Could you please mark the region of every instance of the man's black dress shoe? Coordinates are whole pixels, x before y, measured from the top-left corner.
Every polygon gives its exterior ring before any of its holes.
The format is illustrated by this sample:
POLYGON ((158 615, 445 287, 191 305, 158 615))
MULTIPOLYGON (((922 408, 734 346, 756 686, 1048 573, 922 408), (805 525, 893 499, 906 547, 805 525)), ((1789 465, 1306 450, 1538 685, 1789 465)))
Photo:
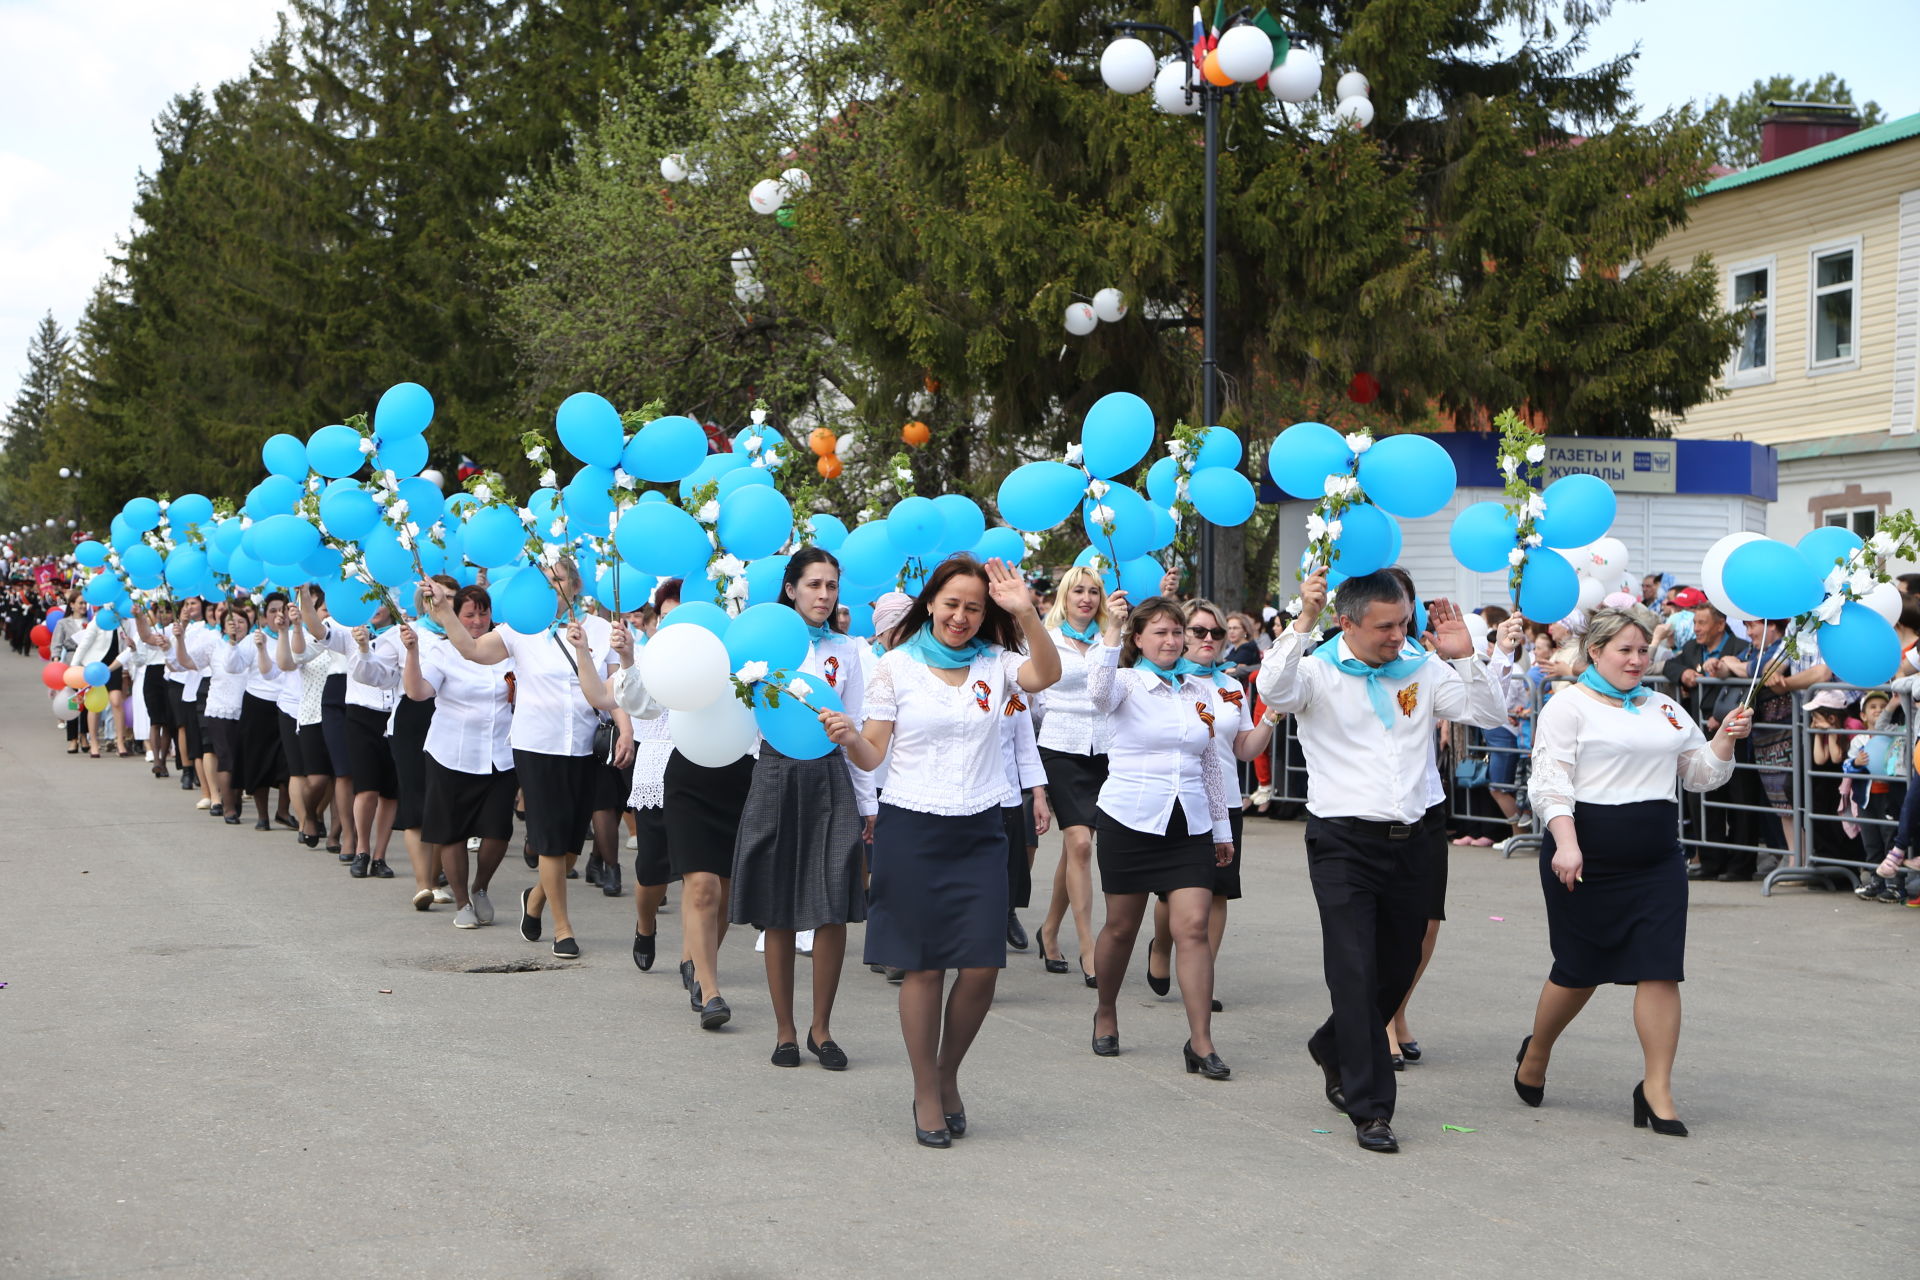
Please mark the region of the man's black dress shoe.
POLYGON ((1310 1057, 1322 1070, 1325 1083, 1325 1096, 1334 1108, 1344 1114, 1347 1110, 1347 1102, 1344 1096, 1338 1067, 1323 1061, 1310 1040, 1308 1046, 1310 1057))
POLYGON ((1364 1150, 1380 1153, 1397 1153, 1399 1149, 1397 1139, 1387 1121, 1380 1119, 1373 1119, 1356 1126, 1356 1137, 1358 1145, 1364 1150))

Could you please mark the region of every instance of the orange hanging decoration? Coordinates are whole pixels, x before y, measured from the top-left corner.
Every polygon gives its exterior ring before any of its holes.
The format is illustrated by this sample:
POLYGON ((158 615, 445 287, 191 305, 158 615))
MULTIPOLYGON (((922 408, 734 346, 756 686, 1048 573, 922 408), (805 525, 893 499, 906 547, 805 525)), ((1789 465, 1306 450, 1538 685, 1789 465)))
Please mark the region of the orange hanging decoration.
POLYGON ((1204 78, 1214 86, 1225 87, 1234 83, 1232 79, 1221 67, 1217 52, 1210 51, 1206 55, 1201 67, 1204 78))
POLYGON ((907 423, 903 428, 901 435, 904 442, 910 446, 917 447, 922 446, 929 442, 931 435, 930 430, 924 422, 916 420, 907 423))
POLYGON ((809 446, 816 455, 824 457, 835 452, 837 437, 831 429, 824 427, 818 427, 811 432, 809 438, 809 446))
POLYGON ((838 478, 843 472, 843 462, 835 455, 830 453, 817 457, 816 468, 821 477, 829 480, 838 478))

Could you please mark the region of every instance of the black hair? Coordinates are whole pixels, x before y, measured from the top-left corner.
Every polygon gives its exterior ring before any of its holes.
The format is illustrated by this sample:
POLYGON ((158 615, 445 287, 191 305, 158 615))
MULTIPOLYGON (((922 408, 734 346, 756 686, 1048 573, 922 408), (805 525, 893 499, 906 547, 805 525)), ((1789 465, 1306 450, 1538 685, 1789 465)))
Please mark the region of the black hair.
POLYGON ((655 607, 659 608, 668 603, 677 604, 681 602, 683 579, 677 577, 666 579, 660 582, 656 590, 653 600, 655 607))
POLYGON ((1363 620, 1368 607, 1373 603, 1403 604, 1408 608, 1410 620, 1413 606, 1410 576, 1396 566, 1347 579, 1338 586, 1335 596, 1336 616, 1359 622, 1363 620))
MULTIPOLYGON (((785 567, 778 597, 779 602, 797 610, 795 602, 789 591, 796 586, 806 570, 816 564, 831 564, 838 578, 842 570, 837 558, 825 549, 816 545, 808 545, 793 554, 785 567)), ((836 598, 836 608, 829 613, 826 624, 830 630, 841 631, 837 614, 840 606, 836 598)))
POLYGON ((457 614, 466 602, 473 601, 484 611, 491 612, 491 598, 486 588, 476 585, 470 585, 457 588, 452 601, 452 609, 457 614))
POLYGON ((308 594, 315 604, 324 604, 326 599, 326 593, 320 585, 311 582, 307 587, 308 594))
POLYGON ((283 604, 289 603, 289 598, 284 592, 276 590, 265 596, 262 602, 263 609, 277 601, 283 604))
POLYGON ((1906 589, 1907 594, 1920 594, 1920 573, 1909 573, 1898 575, 1894 580, 1906 589))
POLYGON ((989 580, 982 564, 968 553, 955 553, 935 567, 924 586, 898 625, 889 632, 895 644, 913 636, 930 621, 933 602, 952 579, 962 575, 973 577, 982 584, 984 599, 983 615, 977 638, 1011 651, 1025 652, 1022 631, 1011 615, 998 605, 987 590, 989 580))

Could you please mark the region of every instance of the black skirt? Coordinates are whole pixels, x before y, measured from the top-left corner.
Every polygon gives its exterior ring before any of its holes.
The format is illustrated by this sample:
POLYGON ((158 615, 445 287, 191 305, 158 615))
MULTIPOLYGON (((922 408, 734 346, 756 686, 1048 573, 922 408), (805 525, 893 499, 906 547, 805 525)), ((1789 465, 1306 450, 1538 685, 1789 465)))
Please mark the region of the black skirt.
POLYGON ((1190 835, 1183 803, 1176 802, 1162 835, 1139 831, 1118 822, 1102 810, 1096 810, 1096 854, 1103 893, 1117 895, 1168 893, 1187 888, 1215 889, 1215 861, 1210 830, 1190 835))
POLYGON ((1229 810, 1229 819, 1233 848, 1232 860, 1225 866, 1215 866, 1213 870, 1213 894, 1230 901, 1242 897, 1241 864, 1244 823, 1244 811, 1236 805, 1229 810))
POLYGON ((353 774, 348 740, 347 711, 345 705, 329 705, 322 703, 320 727, 329 764, 328 773, 337 778, 351 778, 353 774))
POLYGON ((332 762, 326 739, 323 724, 317 723, 299 726, 298 732, 301 772, 309 776, 333 776, 332 762))
POLYGON ((424 743, 433 717, 434 704, 431 699, 419 702, 403 698, 397 705, 391 735, 388 740, 393 759, 398 800, 394 825, 396 830, 414 830, 420 828, 423 816, 425 791, 424 743))
POLYGON ((731 877, 742 812, 753 783, 756 761, 750 755, 720 768, 707 768, 691 762, 676 750, 669 756, 663 778, 664 814, 670 865, 676 877, 701 872, 725 878, 731 877))
POLYGON ((286 773, 293 776, 304 776, 306 772, 300 748, 299 727, 296 718, 282 711, 278 714, 278 727, 286 773))
POLYGON ((639 886, 663 886, 679 878, 672 870, 669 856, 664 807, 655 806, 633 810, 638 831, 637 840, 638 846, 634 866, 634 883, 639 886))
POLYGON ((349 775, 352 780, 354 793, 377 792, 382 798, 391 799, 397 795, 397 784, 392 753, 387 744, 385 733, 387 715, 369 707, 351 705, 346 708, 345 727, 349 760, 349 775))
POLYGON ((1427 920, 1434 921, 1445 921, 1445 902, 1448 884, 1450 842, 1447 835, 1446 805, 1444 801, 1430 808, 1425 818, 1429 848, 1425 861, 1425 898, 1427 905, 1427 920))
POLYGON ((187 755, 194 760, 213 750, 206 742, 203 728, 204 706, 211 680, 203 679, 196 700, 185 700, 183 686, 168 681, 170 703, 176 696, 180 698, 175 723, 185 730, 187 755))
POLYGON ((997 806, 964 816, 932 815, 889 805, 882 800, 876 825, 864 955, 865 962, 913 971, 1005 967, 1008 845, 1001 811, 997 806))
POLYGON ((1553 959, 1549 981, 1576 990, 1608 983, 1631 984, 1644 980, 1683 982, 1688 889, 1677 823, 1677 807, 1672 801, 1645 801, 1622 805, 1577 804, 1573 818, 1583 860, 1582 879, 1570 893, 1554 874, 1550 864, 1557 845, 1549 830, 1538 860, 1553 959))
POLYGON ((1105 754, 1083 755, 1040 746, 1039 753, 1048 781, 1048 796, 1057 829, 1076 826, 1091 827, 1096 825, 1097 797, 1108 776, 1108 758, 1105 754))
POLYGON ((564 756, 515 749, 513 753, 520 790, 524 801, 527 850, 548 858, 579 854, 591 820, 590 796, 594 763, 590 756, 564 756))
POLYGON ((248 693, 243 695, 236 742, 234 781, 238 792, 253 793, 280 785, 287 779, 285 756, 280 728, 280 713, 275 703, 248 693))
POLYGON ((473 774, 450 769, 428 754, 424 756, 424 791, 420 838, 425 843, 439 845, 462 843, 471 838, 509 840, 513 832, 513 805, 518 786, 516 770, 491 769, 488 774, 473 774))
POLYGON ((846 760, 837 750, 810 761, 789 758, 763 742, 739 823, 731 870, 730 922, 764 929, 803 930, 862 921, 866 918, 862 829, 846 760))
POLYGON ((174 728, 174 700, 168 697, 167 687, 171 682, 167 680, 164 664, 156 663, 147 667, 142 678, 141 694, 151 727, 164 731, 174 728))
POLYGON ((1007 880, 1010 908, 1028 907, 1031 900, 1031 871, 1027 858, 1028 841, 1033 838, 1033 823, 1031 815, 1031 794, 1028 793, 1022 805, 1002 807, 1000 811, 1007 844, 1007 880))
POLYGON ((202 754, 213 754, 217 771, 232 773, 235 767, 239 723, 237 719, 207 716, 201 720, 202 736, 205 740, 205 750, 202 754))
POLYGON ((595 761, 592 791, 590 801, 592 812, 625 810, 632 788, 633 763, 631 759, 626 766, 619 768, 601 761, 595 761))

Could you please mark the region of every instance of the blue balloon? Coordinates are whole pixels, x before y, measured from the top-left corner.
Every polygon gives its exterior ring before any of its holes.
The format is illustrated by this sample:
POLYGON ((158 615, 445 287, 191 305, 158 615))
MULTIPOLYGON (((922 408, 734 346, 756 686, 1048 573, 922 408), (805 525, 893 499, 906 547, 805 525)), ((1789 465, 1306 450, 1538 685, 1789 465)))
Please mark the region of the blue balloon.
POLYGON ((244 591, 250 591, 259 586, 265 581, 265 565, 243 551, 235 550, 229 558, 226 574, 235 587, 244 591))
POLYGON ((88 581, 83 591, 83 597, 88 603, 98 605, 110 603, 123 597, 124 590, 117 576, 110 572, 103 572, 88 581))
POLYGON ((1179 463, 1170 455, 1157 460, 1148 470, 1145 485, 1148 496, 1154 505, 1164 508, 1172 507, 1177 499, 1177 484, 1179 477, 1179 463))
POLYGON ((1218 526, 1231 527, 1243 524, 1253 512, 1256 502, 1256 493, 1250 481, 1238 471, 1223 466, 1194 472, 1189 481, 1189 496, 1195 508, 1203 518, 1218 526))
POLYGON ((232 552, 210 543, 208 549, 209 568, 214 573, 222 576, 229 574, 232 552))
POLYGON ((1736 547, 1728 557, 1722 571, 1722 586, 1734 607, 1754 618, 1791 618, 1817 607, 1825 597, 1823 577, 1793 548, 1773 539, 1760 539, 1736 547))
MULTIPOLYGON (((1822 627, 1817 634, 1818 656, 1832 671, 1837 680, 1864 688, 1882 685, 1894 677, 1901 662, 1901 644, 1897 632, 1883 617, 1861 603, 1850 602, 1843 605, 1837 622, 1822 627)), ((1884 744, 1887 739, 1874 739, 1884 744)))
POLYGON ((470 493, 463 490, 446 496, 445 501, 445 510, 450 515, 459 515, 469 509, 479 506, 479 500, 470 493))
POLYGON ((1804 535, 1796 544, 1795 550, 1811 565, 1822 580, 1855 552, 1865 547, 1863 540, 1850 530, 1840 526, 1821 526, 1804 535))
POLYGON ((721 546, 742 560, 754 560, 773 553, 791 537, 793 520, 791 504, 776 488, 749 485, 733 493, 721 505, 716 531, 721 546))
POLYGON ((582 563, 583 590, 608 608, 625 613, 635 610, 649 601, 658 582, 655 578, 622 561, 598 567, 591 579, 591 590, 587 588, 588 579, 584 559, 582 563))
POLYGON ((1131 489, 1120 485, 1111 485, 1097 502, 1090 497, 1083 506, 1083 526, 1089 541, 1100 553, 1118 562, 1125 562, 1146 554, 1154 535, 1154 526, 1147 502, 1131 489), (1104 505, 1112 514, 1113 531, 1109 535, 1092 516, 1096 505, 1104 505))
POLYGON ((244 535, 242 521, 236 517, 229 517, 220 521, 214 528, 209 540, 213 548, 224 554, 230 554, 238 548, 244 535))
POLYGON ((273 515, 291 513, 302 496, 302 487, 294 480, 283 476, 273 475, 263 480, 249 492, 242 511, 255 522, 273 515))
POLYGON ((717 496, 723 503, 729 496, 740 488, 750 485, 774 486, 773 477, 767 469, 749 464, 724 473, 718 479, 717 496))
POLYGON ((562 492, 562 502, 572 533, 591 533, 597 536, 606 536, 616 507, 610 491, 615 481, 614 473, 609 469, 587 464, 580 469, 562 492))
MULTIPOLYGON (((537 567, 529 566, 513 573, 507 580, 490 591, 494 616, 508 627, 524 634, 537 634, 555 621, 559 605, 556 594, 546 577, 537 567)), ((563 634, 560 642, 567 643, 563 634)))
POLYGON ((759 559, 749 564, 745 575, 748 586, 748 603, 749 607, 780 601, 784 574, 791 557, 786 555, 774 555, 759 559))
POLYGON ((123 514, 116 514, 109 522, 109 546, 115 551, 123 554, 128 547, 139 544, 140 532, 132 527, 123 514))
POLYGON ((381 521, 381 512, 370 493, 358 487, 327 491, 320 497, 319 514, 326 529, 333 537, 346 541, 357 541, 381 521))
POLYGON ((728 452, 708 455, 680 484, 678 491, 678 501, 684 505, 690 504, 697 491, 710 481, 717 483, 720 477, 728 472, 750 465, 744 454, 728 452))
POLYGON ((1518 521, 1500 501, 1483 501, 1467 506, 1453 521, 1449 535, 1449 544, 1455 558, 1462 566, 1476 573, 1491 573, 1509 569, 1509 554, 1517 545, 1518 521))
POLYGON ((374 529, 361 543, 367 571, 378 584, 389 588, 401 587, 418 577, 411 554, 402 544, 391 526, 382 524, 374 529))
POLYGON ((264 466, 269 474, 280 476, 303 483, 309 472, 309 461, 306 447, 298 438, 286 433, 279 433, 270 437, 262 446, 261 455, 264 466))
POLYGON ((103 606, 96 612, 94 620, 102 630, 110 630, 118 626, 122 620, 121 612, 113 604, 103 606))
POLYGON ((1203 434, 1200 448, 1194 458, 1193 471, 1218 467, 1238 469, 1244 457, 1244 444, 1231 429, 1219 426, 1208 427, 1203 434))
POLYGON ((836 516, 822 513, 811 516, 808 523, 811 531, 813 544, 831 552, 836 552, 845 541, 849 532, 845 523, 836 516))
POLYGON ((213 505, 209 499, 199 493, 188 493, 172 500, 165 515, 171 527, 177 530, 201 526, 211 522, 213 515, 213 505))
POLYGON ((1148 555, 1125 562, 1119 566, 1117 577, 1119 586, 1126 591, 1130 601, 1139 602, 1160 594, 1160 584, 1166 569, 1161 563, 1148 555))
POLYGON ((757 456, 768 459, 769 465, 782 465, 791 458, 792 447, 777 429, 763 424, 751 424, 735 433, 732 439, 733 450, 747 457, 750 463, 757 456), (757 451, 750 445, 756 438, 760 446, 757 451))
MULTIPOLYGON (((669 503, 636 504, 620 521, 614 539, 619 555, 642 572, 662 578, 700 576, 712 552, 705 530, 690 514, 669 503)), ((473 540, 470 528, 469 547, 473 540)))
POLYGON ((379 604, 378 598, 366 599, 370 592, 366 584, 357 579, 347 580, 335 574, 322 579, 321 584, 326 594, 326 604, 331 618, 340 625, 351 628, 366 625, 377 611, 379 604))
POLYGON ((1085 493, 1088 478, 1077 469, 1058 462, 1042 461, 1021 465, 1005 477, 998 490, 996 501, 1002 518, 1015 529, 1027 532, 1042 532, 1052 529, 1071 515, 1085 493))
POLYGON ((932 500, 918 496, 910 496, 897 503, 887 515, 886 524, 895 550, 902 556, 925 556, 935 553, 945 534, 945 523, 941 512, 932 500))
POLYGON ((1291 496, 1310 500, 1324 497, 1327 477, 1334 475, 1346 475, 1353 456, 1342 435, 1330 427, 1316 422, 1294 423, 1276 437, 1269 449, 1268 466, 1275 483, 1291 496))
POLYGON ((1178 536, 1178 528, 1170 512, 1157 505, 1149 504, 1149 515, 1152 522, 1153 532, 1148 545, 1149 552, 1161 550, 1172 544, 1178 536))
POLYGON ((1554 481, 1542 493, 1546 511, 1534 524, 1546 547, 1571 549, 1584 546, 1605 535, 1615 519, 1617 504, 1613 490, 1599 477, 1583 474, 1571 474, 1554 481))
POLYGON ((390 439, 419 434, 425 430, 433 418, 434 402, 427 389, 416 383, 404 382, 390 387, 378 401, 373 420, 376 433, 390 439))
POLYGON ((137 589, 148 590, 156 588, 162 579, 164 565, 159 552, 144 542, 130 547, 122 556, 122 568, 137 589))
POLYGON ((648 490, 641 493, 638 500, 639 503, 657 503, 670 501, 665 493, 658 490, 648 490))
POLYGON ((772 671, 795 671, 806 659, 811 642, 807 624, 796 610, 781 603, 765 603, 749 607, 732 620, 724 636, 730 668, 737 671, 743 664, 752 661, 765 662, 772 671))
POLYGON ((87 539, 77 544, 73 553, 76 560, 85 567, 98 568, 106 563, 108 550, 105 545, 94 539, 87 539))
POLYGON ((625 445, 623 426, 618 411, 607 399, 591 392, 579 392, 565 398, 556 412, 556 428, 561 444, 580 461, 610 469, 619 465, 625 445))
POLYGON ((128 502, 121 513, 127 524, 135 533, 145 533, 157 528, 161 521, 161 513, 157 502, 151 498, 137 497, 128 502))
POLYGON ((725 641, 731 621, 725 610, 709 600, 693 600, 684 602, 669 612, 661 623, 662 627, 673 625, 693 625, 703 627, 725 641))
POLYGON ((1018 565, 1027 553, 1025 541, 1017 530, 1007 526, 997 526, 985 531, 972 548, 972 556, 983 563, 992 559, 998 559, 1010 565, 1018 565))
POLYGON ((1536 623, 1549 624, 1564 619, 1578 608, 1580 587, 1579 575, 1571 563, 1555 551, 1543 547, 1529 550, 1521 568, 1522 578, 1515 604, 1524 617, 1536 623))
POLYGON ((334 548, 322 545, 318 547, 311 553, 300 561, 300 567, 312 581, 324 581, 339 575, 343 561, 342 554, 334 548))
POLYGON ((871 636, 874 631, 873 609, 870 604, 842 601, 843 605, 848 609, 849 616, 848 625, 850 635, 861 637, 871 636))
POLYGON ((297 565, 277 565, 269 564, 264 566, 266 577, 269 584, 284 589, 291 590, 307 580, 307 574, 297 565))
MULTIPOLYGON (((86 664, 82 671, 88 685, 98 687, 106 684, 112 679, 113 673, 109 666, 103 662, 96 661, 86 664)), ((96 620, 98 625, 104 628, 109 627, 108 623, 96 620)))
POLYGON ((1155 428, 1153 410, 1140 396, 1126 392, 1115 392, 1101 397, 1088 411, 1082 429, 1083 463, 1089 473, 1097 479, 1109 479, 1138 464, 1152 445, 1155 428))
POLYGON ((209 559, 203 550, 190 546, 180 546, 167 556, 164 572, 166 582, 178 594, 184 597, 195 593, 188 589, 203 582, 207 574, 209 559))
POLYGON ((818 713, 810 707, 839 712, 843 707, 837 695, 824 679, 810 676, 801 677, 810 688, 804 703, 790 694, 779 693, 764 683, 755 686, 754 718, 763 738, 782 754, 794 759, 815 759, 827 755, 834 749, 819 721, 818 713))
POLYGON ((1092 546, 1088 546, 1077 555, 1074 564, 1081 567, 1092 567, 1098 562, 1103 591, 1109 594, 1119 589, 1119 581, 1116 568, 1108 556, 1092 546))
POLYGON ((287 514, 273 516, 254 525, 247 533, 252 545, 249 549, 250 554, 270 565, 296 565, 320 548, 320 534, 311 523, 296 515, 287 514))
POLYGON ((408 507, 406 518, 408 522, 416 523, 424 530, 441 520, 446 513, 446 501, 440 488, 430 480, 418 476, 400 481, 397 487, 398 497, 406 502, 408 507))
POLYGON ((944 534, 937 549, 948 553, 969 549, 977 543, 986 530, 985 516, 978 504, 964 495, 949 493, 933 499, 933 505, 940 512, 944 525, 944 534))
POLYGON ((361 449, 361 436, 356 430, 336 423, 316 430, 309 438, 305 447, 307 463, 311 470, 323 476, 334 479, 350 476, 359 470, 366 458, 361 449))
POLYGON ((1358 479, 1369 500, 1390 514, 1403 519, 1417 519, 1441 511, 1453 497, 1457 481, 1456 466, 1447 451, 1431 438, 1415 434, 1402 434, 1378 440, 1359 458, 1358 479))
POLYGON ((559 489, 543 487, 535 490, 528 499, 527 509, 532 518, 534 531, 545 541, 558 541, 563 539, 564 531, 559 524, 565 513, 563 492, 559 489))
POLYGON ((885 520, 875 520, 852 530, 836 554, 841 563, 844 582, 864 587, 881 586, 890 590, 900 574, 902 556, 892 542, 885 520))
POLYGON ((693 472, 707 455, 707 436, 701 424, 689 417, 675 415, 656 419, 644 425, 626 445, 620 460, 621 469, 642 480, 654 483, 672 483, 681 481, 693 472))
POLYGON ((1341 531, 1333 546, 1332 567, 1337 569, 1346 577, 1360 577, 1391 565, 1396 539, 1395 523, 1388 514, 1373 505, 1360 504, 1348 507, 1340 517, 1341 531))
POLYGON ((405 435, 397 437, 376 436, 376 450, 372 456, 373 469, 380 471, 392 471, 400 478, 415 477, 427 464, 429 457, 429 446, 422 435, 405 435))

